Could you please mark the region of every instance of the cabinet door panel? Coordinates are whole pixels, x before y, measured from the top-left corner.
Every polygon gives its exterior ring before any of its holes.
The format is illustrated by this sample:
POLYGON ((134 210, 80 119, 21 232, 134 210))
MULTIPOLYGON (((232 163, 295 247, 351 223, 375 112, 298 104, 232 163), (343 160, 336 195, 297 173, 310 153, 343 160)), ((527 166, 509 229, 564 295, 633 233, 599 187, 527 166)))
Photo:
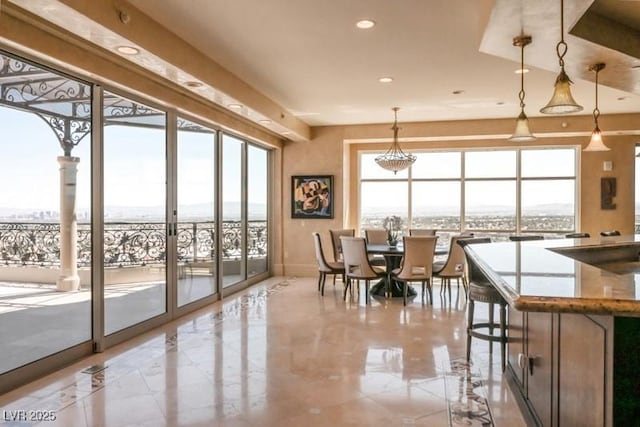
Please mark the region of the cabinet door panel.
POLYGON ((592 426, 606 425, 604 406, 606 401, 605 396, 606 329, 586 316, 573 314, 562 314, 560 319, 559 378, 559 425, 592 426))
POLYGON ((524 370, 518 366, 518 360, 519 354, 524 354, 524 314, 508 306, 508 334, 509 338, 508 345, 508 362, 515 375, 515 377, 519 383, 519 386, 524 388, 524 370))
POLYGON ((548 313, 535 313, 531 312, 527 313, 528 337, 528 344, 527 353, 530 358, 529 363, 533 365, 532 369, 528 370, 527 396, 535 410, 540 422, 544 426, 551 426, 552 392, 552 372, 553 366, 552 343, 552 314, 548 313))

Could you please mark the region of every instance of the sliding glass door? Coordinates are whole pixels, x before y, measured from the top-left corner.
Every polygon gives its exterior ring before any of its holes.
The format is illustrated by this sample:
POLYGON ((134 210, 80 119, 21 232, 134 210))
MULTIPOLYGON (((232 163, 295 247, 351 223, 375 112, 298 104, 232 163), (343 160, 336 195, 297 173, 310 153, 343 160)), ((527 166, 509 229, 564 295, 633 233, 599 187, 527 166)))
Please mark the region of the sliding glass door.
POLYGON ((166 206, 167 194, 166 163, 166 118, 165 113, 108 92, 104 92, 104 248, 104 278, 105 336, 167 312, 166 286, 167 238, 166 206))
POLYGON ((214 294, 216 290, 216 211, 215 207, 216 181, 216 132, 200 125, 178 118, 177 151, 177 274, 177 306, 179 307, 214 294))

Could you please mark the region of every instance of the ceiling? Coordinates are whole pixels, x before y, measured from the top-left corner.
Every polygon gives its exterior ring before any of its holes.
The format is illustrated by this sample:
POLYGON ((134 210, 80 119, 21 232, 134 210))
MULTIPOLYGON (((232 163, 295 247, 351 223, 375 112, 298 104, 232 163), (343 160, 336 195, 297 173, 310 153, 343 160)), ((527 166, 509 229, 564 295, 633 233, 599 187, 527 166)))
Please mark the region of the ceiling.
MULTIPOLYGON (((548 102, 559 69, 555 49, 559 34, 559 0, 553 0, 295 0, 129 0, 133 5, 311 126, 392 122, 392 106, 400 106, 399 121, 427 121, 515 117, 519 110, 518 94, 521 77, 513 72, 519 68, 519 49, 511 45, 511 39, 522 31, 533 36, 533 43, 525 49, 525 61, 531 72, 525 74, 526 112, 530 117, 541 116, 538 110, 548 102), (356 29, 355 22, 365 18, 376 21, 375 27, 368 30, 356 29), (379 83, 378 78, 392 76, 393 83, 379 83)), ((582 114, 590 114, 594 106, 593 76, 587 71, 589 62, 607 62, 607 68, 600 73, 599 108, 603 114, 640 112, 640 69, 631 68, 640 63, 632 48, 619 53, 619 46, 600 47, 601 41, 583 35, 566 35, 568 47, 567 72, 574 81, 573 96, 584 107, 582 114)), ((565 25, 569 31, 584 16, 602 18, 632 32, 640 30, 640 0, 565 0, 565 25)), ((600 26, 591 32, 593 25, 585 21, 583 33, 609 33, 608 29, 600 26)), ((609 39, 638 45, 638 40, 611 33, 609 39)))

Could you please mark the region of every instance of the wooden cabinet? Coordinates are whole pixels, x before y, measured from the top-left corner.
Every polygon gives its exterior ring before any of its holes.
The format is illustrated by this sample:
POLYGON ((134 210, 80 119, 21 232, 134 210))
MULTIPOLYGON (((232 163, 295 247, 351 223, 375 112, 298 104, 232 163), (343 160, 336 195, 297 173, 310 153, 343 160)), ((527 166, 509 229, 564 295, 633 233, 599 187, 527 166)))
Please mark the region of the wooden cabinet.
POLYGON ((613 317, 534 312, 518 312, 510 307, 509 314, 508 377, 529 425, 541 426, 613 426, 612 384, 613 380, 613 317))

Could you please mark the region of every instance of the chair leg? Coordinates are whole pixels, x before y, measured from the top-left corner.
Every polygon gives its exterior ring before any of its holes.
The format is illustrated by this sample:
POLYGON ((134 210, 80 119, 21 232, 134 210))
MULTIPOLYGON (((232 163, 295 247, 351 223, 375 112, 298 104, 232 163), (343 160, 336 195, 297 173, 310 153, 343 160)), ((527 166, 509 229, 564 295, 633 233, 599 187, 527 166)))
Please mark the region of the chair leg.
POLYGON ((403 284, 403 305, 406 306, 407 301, 408 285, 408 281, 404 281, 403 284))
POLYGON ((471 334, 471 330, 473 326, 474 306, 474 300, 469 300, 468 316, 467 331, 467 338, 466 355, 466 359, 468 363, 470 360, 471 338, 472 338, 471 334))
POLYGON ((344 289, 343 296, 343 300, 346 301, 346 296, 349 289, 351 285, 351 279, 348 277, 347 277, 344 289))
POLYGON ((327 273, 323 273, 322 276, 321 294, 323 297, 324 295, 324 291, 326 279, 327 273))
POLYGON ((367 304, 371 303, 370 302, 369 285, 370 281, 366 279, 365 284, 365 303, 367 304))
POLYGON ((464 275, 460 278, 462 278, 462 281, 465 292, 465 298, 469 297, 468 296, 469 289, 468 288, 468 283, 465 276, 464 275))
POLYGON ((321 290, 321 285, 323 273, 321 272, 319 272, 318 283, 318 292, 322 291, 321 290))
POLYGON ((427 286, 429 294, 430 304, 433 305, 433 294, 432 285, 432 281, 431 279, 427 279, 427 286))
MULTIPOLYGON (((489 334, 493 336, 494 330, 493 326, 494 324, 494 305, 493 303, 489 303, 489 334)), ((489 350, 490 354, 492 354, 493 348, 493 342, 489 341, 490 348, 489 350)))
POLYGON ((502 371, 505 372, 506 362, 506 344, 507 340, 506 333, 506 308, 505 304, 500 304, 500 334, 501 340, 500 338, 501 350, 501 363, 502 371))

